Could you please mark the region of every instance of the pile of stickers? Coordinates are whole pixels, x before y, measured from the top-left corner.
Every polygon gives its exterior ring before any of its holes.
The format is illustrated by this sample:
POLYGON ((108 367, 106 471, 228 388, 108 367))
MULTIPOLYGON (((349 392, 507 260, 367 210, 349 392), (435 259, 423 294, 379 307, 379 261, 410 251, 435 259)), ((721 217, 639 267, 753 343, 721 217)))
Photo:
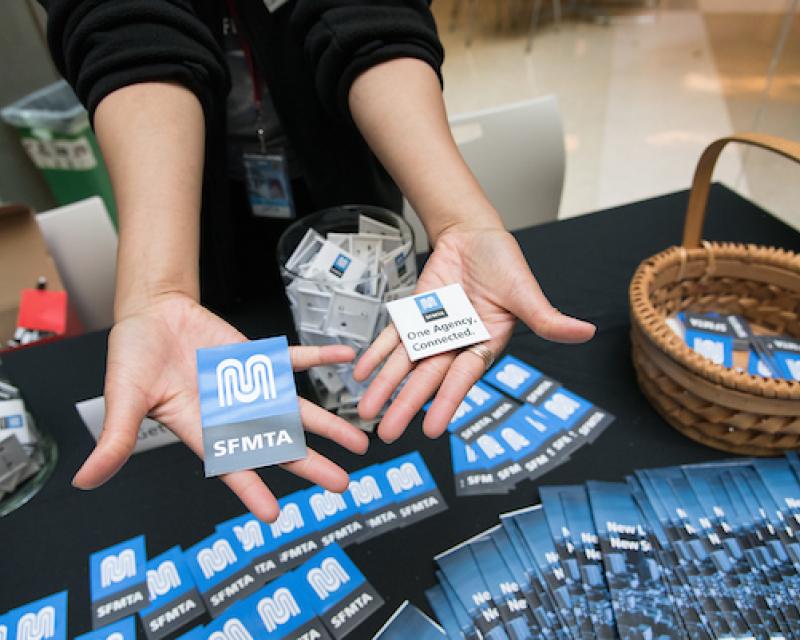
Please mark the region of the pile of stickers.
MULTIPOLYGON (((85 640, 99 640, 119 631, 116 640, 135 639, 135 613, 139 615, 148 640, 158 640, 189 625, 207 611, 214 621, 206 627, 193 630, 187 637, 239 640, 266 638, 302 637, 301 628, 315 638, 342 638, 383 603, 381 599, 340 548, 365 541, 389 530, 413 524, 448 508, 419 452, 414 452, 381 464, 373 465, 352 474, 348 492, 336 494, 315 486, 281 498, 279 520, 268 526, 248 513, 217 525, 215 533, 184 550, 176 546, 148 560, 144 535, 94 553, 89 560, 93 632, 81 637, 85 640), (249 630, 250 635, 238 635, 229 628, 249 630)), ((27 640, 32 637, 21 632, 29 619, 56 623, 59 634, 42 636, 54 640, 66 639, 66 591, 16 609, 0 619, 0 638, 27 640)))
MULTIPOLYGON (((304 345, 346 344, 352 346, 358 354, 362 353, 389 321, 384 302, 411 295, 414 291, 417 277, 416 260, 411 237, 402 237, 400 229, 362 214, 359 218, 358 233, 329 233, 324 237, 310 228, 286 263, 283 272, 287 295, 300 341, 304 345)), ((359 422, 356 406, 367 386, 353 381, 351 364, 312 368, 309 374, 320 397, 321 405, 355 422, 359 422)), ((375 424, 365 424, 361 427, 370 428, 375 424)))
MULTIPOLYGON (((744 459, 636 471, 623 482, 590 481, 583 485, 541 487, 541 504, 500 516, 501 524, 435 557, 438 583, 425 594, 448 639, 485 638, 497 640, 537 638, 608 639, 779 639, 800 637, 800 459, 792 453, 784 459, 744 459)), ((438 628, 429 623, 428 637, 434 638, 438 628)))
POLYGON ((0 500, 16 490, 20 485, 38 472, 44 462, 44 455, 37 443, 37 435, 31 423, 19 390, 0 376, 0 500))
POLYGON ((800 340, 789 336, 780 336, 755 333, 747 320, 741 316, 712 313, 681 312, 667 320, 668 324, 684 341, 693 350, 716 364, 764 377, 791 380, 800 380, 800 340))
POLYGON ((451 452, 456 494, 460 496, 507 493, 523 479, 535 479, 568 460, 571 453, 587 443, 593 442, 615 419, 612 415, 565 388, 536 369, 507 354, 471 389, 449 424, 451 452))

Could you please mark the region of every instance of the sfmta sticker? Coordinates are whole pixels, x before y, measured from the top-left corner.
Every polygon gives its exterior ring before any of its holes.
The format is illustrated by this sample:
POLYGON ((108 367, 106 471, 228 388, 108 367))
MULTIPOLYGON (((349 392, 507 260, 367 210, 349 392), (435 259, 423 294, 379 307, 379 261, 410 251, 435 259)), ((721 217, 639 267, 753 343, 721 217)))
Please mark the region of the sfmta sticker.
POLYGON ((214 476, 239 470, 256 468, 304 458, 306 454, 304 433, 300 419, 298 402, 286 337, 281 337, 197 350, 199 393, 204 445, 206 477, 214 476))
POLYGON ((104 626, 133 614, 147 606, 149 599, 146 588, 145 566, 146 562, 146 551, 144 535, 134 538, 90 555, 90 589, 92 605, 93 628, 104 626))

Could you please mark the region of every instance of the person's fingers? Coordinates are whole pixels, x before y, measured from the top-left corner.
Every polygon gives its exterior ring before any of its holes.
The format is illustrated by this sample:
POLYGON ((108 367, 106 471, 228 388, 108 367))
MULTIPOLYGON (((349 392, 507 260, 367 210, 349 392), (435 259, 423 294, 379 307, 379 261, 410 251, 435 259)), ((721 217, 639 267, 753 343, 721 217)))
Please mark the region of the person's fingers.
POLYGON ((347 489, 349 482, 349 476, 343 469, 327 458, 308 448, 306 458, 281 465, 284 469, 296 475, 333 492, 342 493, 347 489))
POLYGON ((400 343, 400 338, 393 324, 388 324, 357 362, 353 372, 353 377, 357 382, 361 382, 367 379, 378 366, 388 358, 400 343))
POLYGON ((366 452, 369 444, 369 439, 364 432, 342 418, 331 413, 307 400, 300 398, 301 419, 306 430, 333 441, 352 452, 362 454, 366 452))
POLYGON ((264 522, 270 523, 276 520, 280 511, 277 500, 261 478, 255 471, 240 471, 221 476, 222 481, 226 484, 253 515, 264 522))
POLYGON ((588 322, 571 317, 563 314, 552 306, 542 291, 532 274, 528 271, 527 275, 521 276, 515 289, 509 300, 505 301, 506 308, 521 320, 533 331, 541 337, 552 341, 568 343, 579 343, 584 342, 592 338, 595 332, 595 326, 588 322))
POLYGON ((144 396, 135 387, 127 385, 123 382, 115 382, 113 378, 107 378, 105 390, 106 411, 102 431, 95 448, 75 475, 72 482, 73 486, 85 490, 97 488, 115 475, 128 459, 135 447, 141 423, 149 409, 144 396))
POLYGON ((289 348, 293 369, 296 371, 302 371, 315 366, 347 363, 352 361, 355 356, 355 352, 351 347, 344 345, 328 345, 326 346, 293 346, 289 348))
POLYGON ((378 435, 385 443, 391 443, 401 436, 411 420, 440 385, 455 357, 454 353, 443 353, 429 358, 417 366, 408 381, 389 407, 378 428, 378 435))
POLYGON ((478 381, 485 371, 486 363, 481 357, 470 351, 466 350, 457 355, 449 369, 433 401, 424 418, 423 425, 423 432, 430 438, 439 437, 447 428, 450 421, 471 387, 478 381))
POLYGON ((370 420, 376 417, 399 385, 414 367, 413 363, 409 360, 405 348, 401 345, 397 345, 384 366, 370 384, 359 402, 358 409, 360 417, 366 420, 370 420))

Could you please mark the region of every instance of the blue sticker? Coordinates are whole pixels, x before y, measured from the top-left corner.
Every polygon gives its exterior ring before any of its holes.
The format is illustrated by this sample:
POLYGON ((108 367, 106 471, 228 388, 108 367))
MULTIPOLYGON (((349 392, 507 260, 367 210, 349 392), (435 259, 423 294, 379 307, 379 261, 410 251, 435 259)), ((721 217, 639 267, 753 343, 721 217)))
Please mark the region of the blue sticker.
POLYGON ((414 300, 420 313, 425 321, 428 322, 439 320, 448 316, 447 312, 436 292, 429 292, 415 297, 414 300))
POLYGON ((685 342, 691 349, 714 363, 730 368, 733 363, 733 337, 729 335, 721 335, 714 333, 692 329, 687 327, 685 334, 685 342))
POLYGON ((197 591, 194 579, 185 561, 180 547, 176 546, 148 561, 146 568, 147 585, 150 604, 139 612, 142 623, 148 638, 159 639, 184 626, 204 613, 206 609, 197 591))
POLYGON ((332 544, 309 560, 296 570, 296 574, 309 590, 312 605, 330 633, 337 640, 343 638, 374 612, 383 605, 383 600, 351 560, 338 545, 332 544))
POLYGON ((773 338, 769 341, 770 349, 772 353, 783 378, 790 380, 800 381, 800 342, 786 337, 773 338))
POLYGON ((207 476, 269 465, 304 458, 306 453, 304 432, 300 421, 298 401, 287 341, 284 336, 197 350, 199 393, 207 476))
POLYGON ((190 571, 212 617, 216 617, 230 605, 256 591, 261 584, 254 574, 249 562, 244 556, 236 551, 237 543, 232 533, 217 532, 192 546, 184 552, 184 557, 190 571))
POLYGON ((489 467, 489 462, 475 444, 464 443, 458 436, 450 435, 451 459, 457 495, 478 495, 490 493, 504 493, 504 485, 498 481, 489 467))
POLYGON ((366 527, 349 491, 341 494, 317 487, 310 487, 304 495, 313 517, 313 526, 322 545, 326 546, 334 542, 344 547, 359 540, 364 533, 366 527))
POLYGON ((92 601, 98 601, 137 584, 144 582, 145 578, 146 551, 144 534, 94 553, 90 557, 90 591, 92 601))
POLYGON ((236 552, 243 555, 263 584, 283 573, 274 557, 276 546, 264 523, 251 514, 248 513, 217 525, 217 530, 227 534, 237 542, 236 552))
POLYGON ((432 476, 419 452, 413 452, 383 464, 381 471, 389 486, 402 527, 445 510, 447 506, 432 476))
POLYGON ((334 260, 329 269, 330 273, 340 278, 344 276, 345 273, 352 262, 351 258, 341 252, 334 260))
POLYGON ((482 430, 488 428, 495 422, 503 416, 497 413, 503 414, 517 405, 512 401, 507 399, 496 390, 481 382, 477 382, 469 390, 457 409, 448 426, 449 432, 458 434, 466 441, 473 441, 482 430))
POLYGON ((136 629, 135 618, 132 616, 126 618, 101 628, 101 629, 77 636, 74 640, 136 640, 136 629))
POLYGON ((540 371, 516 358, 510 355, 506 355, 487 372, 483 379, 494 386, 517 400, 524 400, 534 385, 544 377, 540 371))
POLYGON ((752 348, 749 353, 748 366, 748 373, 752 375, 757 375, 768 378, 772 377, 772 373, 769 367, 759 355, 752 348))
POLYGON ((382 465, 374 465, 350 474, 349 493, 353 500, 355 506, 360 512, 364 518, 367 529, 362 541, 391 529, 398 525, 398 515, 394 507, 394 499, 387 480, 382 471, 382 465))
POLYGON ((564 388, 560 387, 546 398, 537 408, 545 416, 547 421, 551 421, 558 425, 564 430, 572 428, 593 407, 591 403, 574 393, 564 388))
POLYGON ((319 619, 317 618, 309 588, 295 573, 290 573, 274 581, 249 598, 242 604, 249 612, 247 617, 256 621, 256 636, 269 640, 276 639, 308 637, 319 638, 328 636, 327 632, 319 619))
POLYGON ((67 591, 62 591, 22 606, 8 612, 4 617, 3 623, 6 625, 9 639, 22 640, 67 640, 67 591))
POLYGON ((299 491, 279 499, 280 513, 276 521, 265 527, 275 547, 275 557, 280 567, 285 571, 291 569, 300 564, 308 557, 319 550, 321 546, 317 538, 313 515, 310 510, 306 496, 306 491, 299 491))
POLYGON ((243 600, 230 607, 218 618, 204 628, 203 637, 207 640, 252 640, 261 636, 258 632, 258 622, 255 616, 255 612, 247 605, 247 600, 243 600))

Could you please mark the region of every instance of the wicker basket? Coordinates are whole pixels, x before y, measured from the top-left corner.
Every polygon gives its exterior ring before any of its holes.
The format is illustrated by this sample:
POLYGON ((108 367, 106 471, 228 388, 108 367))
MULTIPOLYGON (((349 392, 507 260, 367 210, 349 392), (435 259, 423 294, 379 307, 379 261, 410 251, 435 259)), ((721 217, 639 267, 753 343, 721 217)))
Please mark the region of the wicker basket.
POLYGON ((742 315, 753 323, 776 332, 800 338, 800 256, 790 251, 763 246, 700 241, 712 173, 718 156, 728 142, 735 141, 769 149, 800 163, 800 143, 760 134, 741 134, 717 140, 704 151, 696 169, 686 215, 682 247, 672 247, 641 263, 630 284, 632 355, 640 387, 659 413, 677 430, 700 443, 733 453, 766 456, 800 448, 800 382, 765 378, 717 365, 687 347, 664 321, 674 313, 685 310, 742 315))

